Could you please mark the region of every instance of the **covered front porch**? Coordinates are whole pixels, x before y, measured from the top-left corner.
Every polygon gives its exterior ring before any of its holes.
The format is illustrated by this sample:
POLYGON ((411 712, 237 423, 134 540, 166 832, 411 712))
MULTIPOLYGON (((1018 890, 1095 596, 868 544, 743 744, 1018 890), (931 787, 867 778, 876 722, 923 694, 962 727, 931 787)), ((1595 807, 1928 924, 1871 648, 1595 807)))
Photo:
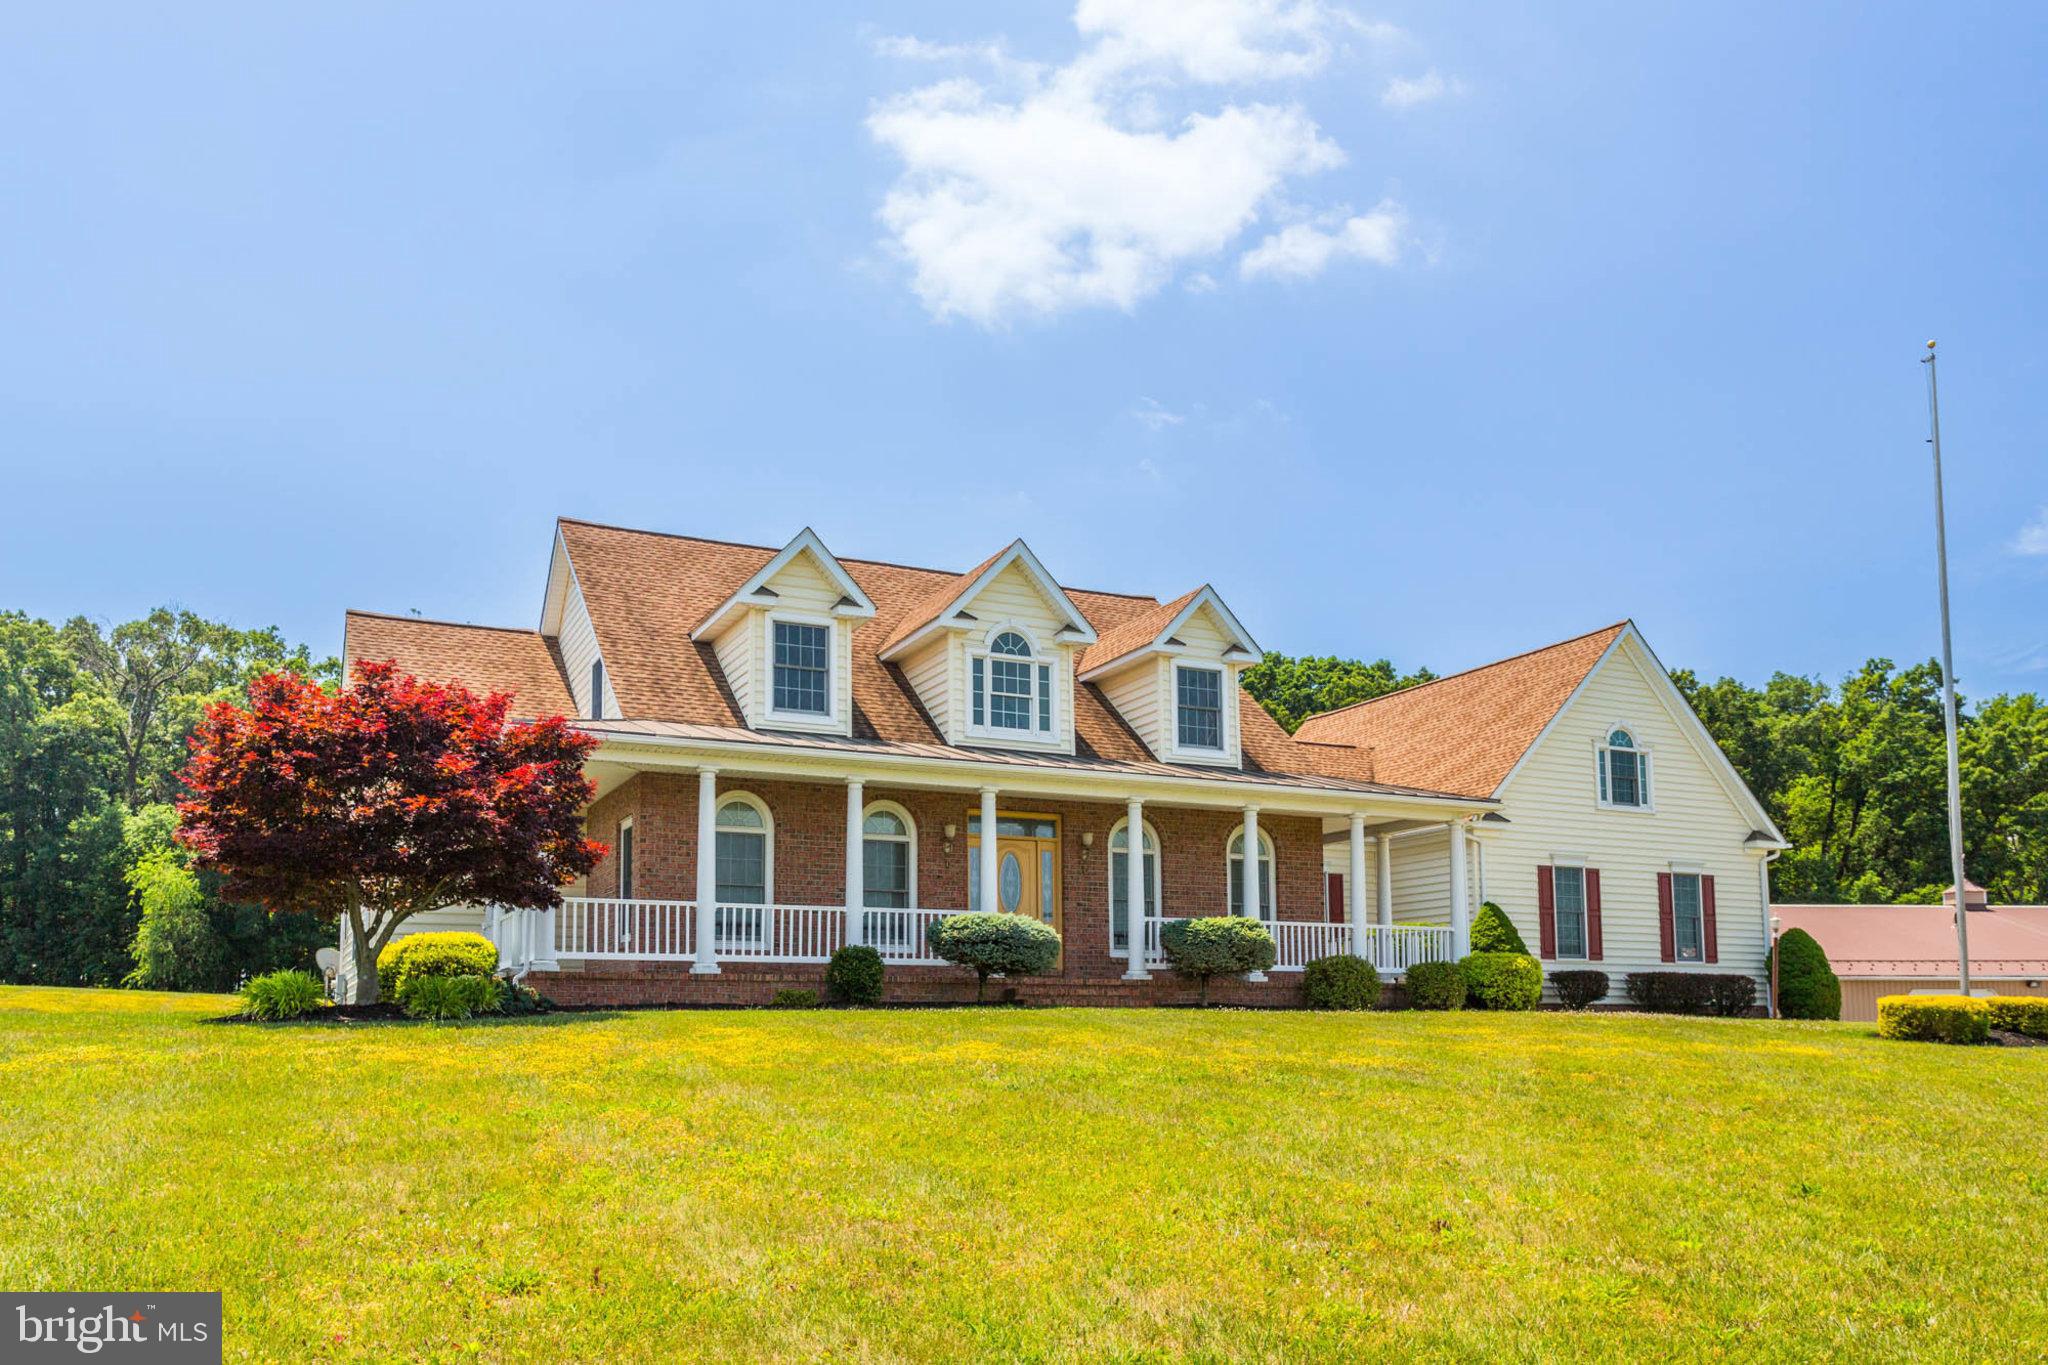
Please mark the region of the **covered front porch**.
POLYGON ((950 999, 969 975, 930 954, 925 933, 937 919, 981 907, 1038 917, 1060 932, 1064 951, 1052 976, 1014 984, 1026 999, 1171 999, 1177 987, 1159 942, 1169 920, 1235 913, 1265 921, 1278 947, 1274 970, 1243 983, 1249 997, 1285 1004, 1310 960, 1355 953, 1395 980, 1416 963, 1457 958, 1467 947, 1466 820, 1487 808, 1472 800, 1330 788, 1298 779, 1220 780, 1167 771, 1139 775, 1025 767, 969 785, 945 767, 740 755, 722 761, 608 748, 592 766, 601 788, 587 815, 590 833, 613 851, 555 910, 486 909, 481 925, 510 971, 550 974, 533 985, 565 1003, 757 1003, 776 986, 821 983, 823 965, 844 945, 872 946, 889 969, 889 999, 950 999), (1447 895, 1431 923, 1399 905, 1387 839, 1421 820, 1448 832, 1447 895), (1328 877, 1325 849, 1333 840, 1348 853, 1350 876, 1328 877), (1105 777, 1124 789, 1119 800, 1102 799, 1105 777))

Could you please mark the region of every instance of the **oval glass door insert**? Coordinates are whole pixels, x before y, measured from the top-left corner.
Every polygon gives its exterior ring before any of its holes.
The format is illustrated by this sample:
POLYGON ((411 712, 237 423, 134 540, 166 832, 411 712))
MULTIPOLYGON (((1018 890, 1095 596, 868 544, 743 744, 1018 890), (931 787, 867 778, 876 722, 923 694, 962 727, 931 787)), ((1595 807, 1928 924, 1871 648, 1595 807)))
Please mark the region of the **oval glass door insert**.
POLYGON ((1006 913, 1016 913, 1021 900, 1022 884, 1022 872, 1020 860, 1014 852, 1004 852, 999 869, 999 893, 1002 910, 1006 913))

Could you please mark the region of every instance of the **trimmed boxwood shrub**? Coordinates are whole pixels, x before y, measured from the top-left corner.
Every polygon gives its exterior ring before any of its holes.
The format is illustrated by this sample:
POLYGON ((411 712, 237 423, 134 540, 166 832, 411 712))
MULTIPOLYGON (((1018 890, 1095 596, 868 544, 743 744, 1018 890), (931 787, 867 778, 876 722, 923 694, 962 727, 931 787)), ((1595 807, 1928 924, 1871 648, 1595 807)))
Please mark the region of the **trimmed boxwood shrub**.
POLYGON ((1713 1015, 1724 1017, 1739 1017, 1748 1015, 1754 1007, 1756 998, 1756 983, 1751 977, 1737 974, 1713 974, 1708 977, 1706 1008, 1713 1015))
POLYGON ((1470 928, 1470 943, 1472 953, 1511 953, 1529 956, 1529 950, 1510 919, 1498 904, 1488 901, 1483 903, 1470 928))
POLYGON ((1540 964, 1528 954, 1508 951, 1476 951, 1463 958, 1459 964, 1465 978, 1469 1002, 1482 1010, 1525 1011, 1533 1008, 1541 999, 1543 978, 1540 964))
POLYGON ((773 1009, 784 1009, 805 1010, 818 1008, 821 999, 816 991, 798 988, 776 990, 768 1006, 773 1009))
POLYGON ((2038 1038, 2048 1038, 2048 997, 1994 996, 1985 1001, 1988 1011, 1988 1021, 1991 1028, 2038 1038))
POLYGON ((1568 1010, 1582 1010, 1607 996, 1610 989, 1610 979, 1604 971, 1586 969, 1572 969, 1552 972, 1549 978, 1561 1004, 1568 1010))
POLYGON ((1781 933, 1773 949, 1777 967, 1777 1011, 1784 1018, 1837 1020, 1840 1016, 1841 1000, 1840 983, 1819 943, 1806 930, 1794 928, 1781 933))
POLYGON ((884 963, 876 948, 864 945, 847 945, 836 950, 829 961, 825 975, 825 986, 831 998, 842 1003, 855 1006, 870 1006, 879 1003, 883 995, 884 963))
POLYGON ((1716 1000, 1731 998, 1743 989, 1730 981, 1747 982, 1751 1001, 1754 997, 1754 984, 1747 976, 1700 972, 1657 971, 1627 974, 1625 989, 1631 1000, 1647 1012, 1694 1015, 1715 1011, 1716 1000))
POLYGON ((437 1021, 466 1019, 474 1015, 493 1013, 498 1009, 502 995, 502 984, 495 976, 467 974, 445 975, 414 974, 408 977, 395 998, 408 1017, 437 1021))
POLYGON ((1259 920, 1241 916, 1222 916, 1168 921, 1161 928, 1161 946, 1176 973, 1199 982, 1201 1003, 1206 1004, 1209 982, 1213 977, 1241 975, 1270 968, 1277 959, 1277 947, 1270 933, 1259 920))
POLYGON ((378 955, 377 966, 380 990, 387 998, 396 999, 411 979, 417 976, 494 976, 498 967, 498 951, 491 941, 480 934, 465 932, 430 932, 403 936, 390 941, 378 955))
POLYGON ((1019 915, 985 911, 954 915, 932 922, 927 932, 927 942, 937 957, 973 969, 977 975, 977 1004, 984 1000, 986 979, 991 975, 1010 977, 1048 973, 1057 959, 1061 944, 1058 933, 1039 920, 1019 915))
POLYGON ((246 983, 240 992, 245 1014, 254 1019, 272 1021, 301 1018, 324 1006, 325 994, 321 982, 303 970, 280 970, 255 977, 246 983))
POLYGON ((1991 1011, 1985 1001, 1963 996, 1913 995, 1893 995, 1879 998, 1878 1003, 1878 1035, 1889 1039, 1967 1044, 1988 1042, 1991 1011))
POLYGON ((1317 1009, 1360 1010, 1372 1008, 1379 1000, 1380 986, 1377 970, 1371 962, 1353 955, 1334 955, 1313 960, 1306 964, 1303 974, 1303 993, 1305 1004, 1317 1009))
POLYGON ((1410 966, 1405 972, 1405 986, 1410 1007, 1420 1010, 1459 1010, 1464 1007, 1468 987, 1462 967, 1457 962, 1426 962, 1410 966))

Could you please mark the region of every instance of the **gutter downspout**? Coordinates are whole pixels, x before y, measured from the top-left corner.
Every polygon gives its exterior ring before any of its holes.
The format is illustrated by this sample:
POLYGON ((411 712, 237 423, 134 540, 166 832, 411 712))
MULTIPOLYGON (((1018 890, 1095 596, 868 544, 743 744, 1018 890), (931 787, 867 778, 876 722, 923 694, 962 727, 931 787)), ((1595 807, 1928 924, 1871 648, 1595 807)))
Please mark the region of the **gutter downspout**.
POLYGON ((1760 900, 1764 941, 1766 945, 1768 970, 1765 987, 1768 1018, 1778 1019, 1777 992, 1777 962, 1775 954, 1776 945, 1772 930, 1773 921, 1769 872, 1770 864, 1780 856, 1781 850, 1770 850, 1765 853, 1759 863, 1760 900))

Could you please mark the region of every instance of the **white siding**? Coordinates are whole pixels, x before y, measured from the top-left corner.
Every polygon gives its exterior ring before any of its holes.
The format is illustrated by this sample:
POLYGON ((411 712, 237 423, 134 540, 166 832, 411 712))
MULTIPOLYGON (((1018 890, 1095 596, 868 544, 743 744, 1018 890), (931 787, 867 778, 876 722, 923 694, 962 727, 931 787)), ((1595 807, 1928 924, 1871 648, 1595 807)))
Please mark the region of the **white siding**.
MULTIPOLYGON (((599 647, 588 612, 572 571, 567 590, 560 630, 557 640, 568 676, 567 680, 579 717, 592 715, 590 693, 591 665, 600 659, 599 647)), ((605 678, 603 716, 616 718, 622 715, 607 667, 605 678)))
POLYGON ((955 717, 947 738, 960 743, 997 743, 1004 747, 1034 747, 1030 742, 1007 736, 998 741, 971 737, 965 731, 970 716, 968 654, 982 647, 994 631, 1003 626, 1022 627, 1034 643, 1041 661, 1051 664, 1055 691, 1055 742, 1037 746, 1071 752, 1074 745, 1073 714, 1073 647, 1056 643, 1055 637, 1068 621, 1046 598, 1028 571, 1014 561, 961 607, 976 619, 967 632, 948 632, 952 683, 946 708, 949 717, 955 717))
POLYGON ((843 734, 851 731, 851 641, 856 622, 832 614, 843 595, 841 589, 806 552, 793 558, 762 584, 774 594, 773 605, 746 607, 712 643, 720 665, 748 726, 813 729, 843 734), (771 715, 773 676, 773 621, 781 616, 830 628, 832 647, 830 667, 833 711, 831 719, 771 715))
POLYGON ((1156 656, 1147 656, 1128 668, 1098 681, 1098 686, 1107 700, 1157 757, 1166 753, 1163 718, 1169 710, 1165 703, 1166 661, 1156 656))
POLYGON ((1187 648, 1175 661, 1199 667, 1214 667, 1222 672, 1222 731, 1225 745, 1221 757, 1178 751, 1177 681, 1169 667, 1164 678, 1164 711, 1159 725, 1165 748, 1154 750, 1179 760, 1238 765, 1240 743, 1238 666, 1222 662, 1223 653, 1238 642, 1228 634, 1206 603, 1177 630, 1173 637, 1187 648))
MULTIPOLYGON (((1430 833, 1418 833, 1394 838, 1391 842, 1391 863, 1393 875, 1393 913, 1396 923, 1450 924, 1451 918, 1450 878, 1447 831, 1430 833)), ((1472 884, 1468 876, 1468 893, 1472 884)))
POLYGON ((1586 683, 1500 793, 1509 826, 1486 837, 1489 896, 1507 912, 1533 951, 1539 947, 1536 868, 1561 854, 1579 856, 1601 873, 1604 958, 1596 966, 1613 977, 1613 999, 1621 996, 1622 978, 1629 971, 1671 969, 1765 974, 1765 935, 1758 880, 1758 856, 1744 848, 1752 820, 1736 803, 1652 683, 1654 660, 1627 640, 1586 683), (1662 963, 1656 878, 1676 862, 1715 876, 1718 963, 1708 965, 1662 963), (1603 809, 1598 803, 1595 745, 1615 725, 1624 725, 1651 753, 1651 811, 1603 809))
POLYGON ((714 650, 722 671, 744 717, 751 722, 761 708, 756 693, 755 661, 760 637, 760 613, 750 610, 739 614, 714 641, 714 650))
POLYGON ((951 729, 958 712, 953 699, 949 665, 954 661, 953 639, 942 634, 902 661, 902 670, 905 677, 943 735, 950 741, 956 738, 951 729))

